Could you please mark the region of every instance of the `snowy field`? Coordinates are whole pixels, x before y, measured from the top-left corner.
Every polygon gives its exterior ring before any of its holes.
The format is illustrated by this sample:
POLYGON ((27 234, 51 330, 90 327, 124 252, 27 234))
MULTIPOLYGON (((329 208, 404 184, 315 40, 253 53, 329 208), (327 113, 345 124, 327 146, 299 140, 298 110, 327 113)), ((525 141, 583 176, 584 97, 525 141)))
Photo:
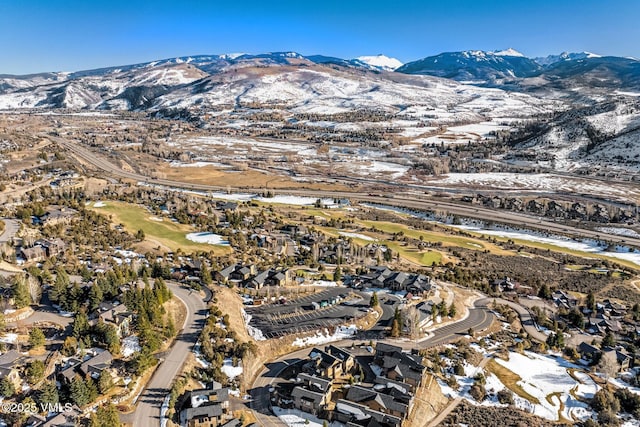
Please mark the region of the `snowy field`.
MULTIPOLYGON (((531 396, 531 401, 514 393, 514 403, 516 407, 525 411, 556 422, 562 418, 568 420, 584 420, 592 416, 592 411, 587 404, 580 401, 592 398, 599 388, 588 375, 580 371, 583 367, 571 363, 558 356, 550 355, 542 355, 531 352, 526 352, 522 354, 510 352, 508 361, 496 358, 496 362, 519 376, 521 380, 516 384, 531 396), (577 380, 568 373, 570 369, 577 380)), ((465 364, 464 369, 465 375, 455 376, 459 386, 458 390, 454 390, 441 380, 437 380, 444 395, 452 398, 461 397, 476 405, 503 407, 508 406, 498 402, 496 393, 507 388, 496 375, 474 366, 465 364), (478 402, 468 393, 474 382, 474 378, 478 373, 483 373, 486 379, 485 387, 488 396, 483 402, 478 402)))
POLYGON ((506 190, 511 189, 523 192, 543 191, 554 192, 573 192, 595 194, 614 195, 627 198, 633 194, 640 195, 640 190, 632 190, 627 186, 619 186, 598 181, 547 174, 490 173, 450 173, 431 180, 431 184, 459 185, 497 188, 506 190))
POLYGON ((219 235, 213 233, 205 232, 201 232, 197 233, 190 233, 186 235, 186 239, 197 243, 204 243, 214 245, 229 246, 229 242, 219 235))
POLYGON ((302 347, 313 345, 318 345, 342 340, 353 337, 357 332, 357 328, 354 324, 347 326, 339 326, 333 334, 329 334, 329 331, 325 328, 323 332, 318 331, 315 335, 303 338, 298 338, 293 342, 293 346, 302 347))
POLYGON ((339 235, 347 237, 355 238, 367 241, 374 241, 377 240, 369 236, 363 234, 348 232, 339 232, 339 235))

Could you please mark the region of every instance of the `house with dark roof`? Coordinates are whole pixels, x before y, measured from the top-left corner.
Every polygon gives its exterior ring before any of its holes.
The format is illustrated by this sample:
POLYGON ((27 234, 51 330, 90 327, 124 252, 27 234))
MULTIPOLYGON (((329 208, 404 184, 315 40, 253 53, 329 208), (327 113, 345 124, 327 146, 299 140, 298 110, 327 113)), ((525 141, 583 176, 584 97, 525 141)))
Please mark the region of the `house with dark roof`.
POLYGON ((358 385, 354 385, 348 389, 346 396, 346 400, 363 404, 375 411, 381 412, 393 415, 402 419, 408 417, 409 405, 395 400, 393 396, 381 393, 373 389, 363 387, 358 385))
POLYGON ((355 426, 365 426, 376 425, 392 427, 399 427, 402 423, 402 419, 393 415, 383 413, 372 409, 365 405, 344 399, 339 399, 336 403, 336 407, 334 413, 334 417, 336 421, 355 426))
POLYGON ((90 375, 91 377, 95 378, 99 377, 100 373, 104 370, 110 368, 113 360, 113 358, 110 352, 106 350, 104 350, 80 364, 79 369, 80 373, 84 376, 90 375))
POLYGON ((233 417, 229 408, 229 389, 214 382, 212 389, 199 389, 186 392, 187 407, 180 410, 180 424, 191 427, 214 427, 226 425, 233 417))
POLYGON ((296 386, 293 390, 291 394, 293 401, 293 406, 298 409, 315 415, 324 410, 330 398, 328 393, 321 393, 298 386, 296 386))
POLYGON ((303 372, 322 377, 333 379, 341 377, 346 374, 343 369, 342 361, 338 358, 324 351, 314 347, 309 354, 309 360, 303 367, 303 372))

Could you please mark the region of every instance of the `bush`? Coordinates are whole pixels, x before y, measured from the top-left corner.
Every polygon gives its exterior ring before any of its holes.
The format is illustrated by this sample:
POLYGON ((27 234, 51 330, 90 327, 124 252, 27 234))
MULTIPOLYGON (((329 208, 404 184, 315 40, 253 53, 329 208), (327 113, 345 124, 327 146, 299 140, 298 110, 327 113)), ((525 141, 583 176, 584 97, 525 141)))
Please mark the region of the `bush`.
POLYGON ((483 385, 477 382, 470 388, 469 392, 470 394, 476 401, 481 402, 485 399, 486 395, 486 391, 483 385))
POLYGON ((513 393, 507 389, 503 389, 498 392, 497 395, 498 401, 502 404, 514 405, 514 400, 513 393))

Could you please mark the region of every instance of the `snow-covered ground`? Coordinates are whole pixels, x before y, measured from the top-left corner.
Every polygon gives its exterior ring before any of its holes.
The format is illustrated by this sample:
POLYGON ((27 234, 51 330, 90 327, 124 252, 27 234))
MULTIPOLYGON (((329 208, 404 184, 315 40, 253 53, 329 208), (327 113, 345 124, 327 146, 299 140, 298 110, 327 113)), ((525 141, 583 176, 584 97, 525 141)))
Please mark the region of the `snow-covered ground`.
POLYGON ((266 338, 261 330, 250 325, 250 321, 252 316, 247 313, 244 309, 241 309, 241 313, 243 317, 248 334, 257 341, 261 341, 266 340, 266 338))
POLYGON ((127 337, 122 340, 121 352, 124 357, 128 357, 137 352, 141 352, 141 349, 138 336, 132 335, 127 337))
POLYGON ((233 362, 231 358, 225 358, 223 364, 221 368, 222 372, 231 380, 232 380, 243 373, 243 368, 239 360, 239 366, 233 366, 233 362))
POLYGON ((561 413, 565 419, 584 419, 590 415, 591 411, 587 405, 575 399, 572 395, 572 389, 575 395, 581 398, 585 398, 595 392, 597 387, 591 378, 585 375, 577 378, 584 382, 583 389, 579 389, 581 383, 572 378, 566 370, 571 369, 582 369, 582 367, 568 362, 562 358, 550 355, 542 355, 531 352, 526 352, 522 354, 510 352, 508 361, 496 359, 499 364, 520 376, 522 380, 518 384, 528 393, 539 400, 540 404, 534 404, 532 408, 534 414, 551 420, 557 420, 562 401, 564 408, 561 413), (553 393, 560 393, 560 396, 550 397, 553 393), (578 387, 577 391, 573 390, 578 387))
POLYGON ((370 241, 374 241, 377 240, 369 236, 363 234, 350 232, 339 232, 339 235, 347 237, 356 238, 363 240, 370 241))
POLYGON ((506 190, 512 189, 521 192, 545 191, 554 192, 573 192, 594 194, 611 195, 627 198, 631 194, 640 195, 640 190, 634 190, 627 186, 619 186, 609 183, 587 179, 549 174, 534 174, 500 173, 489 172, 491 173, 453 173, 433 178, 429 183, 434 184, 441 184, 457 186, 472 186, 498 188, 506 190))
POLYGON ((101 201, 98 201, 94 203, 94 207, 97 208, 105 207, 106 205, 106 203, 101 201))
POLYGON ((12 333, 6 333, 1 337, 0 338, 0 342, 4 343, 8 343, 12 344, 17 342, 18 336, 18 334, 12 333))
POLYGON ((324 344, 350 338, 354 336, 357 332, 357 328, 354 324, 346 326, 341 326, 337 327, 335 332, 331 335, 326 328, 323 333, 319 331, 314 335, 309 337, 297 338, 293 343, 294 346, 301 347, 324 344))
POLYGON ((301 285, 304 286, 308 286, 327 287, 335 287, 339 285, 334 281, 319 280, 315 280, 307 283, 306 282, 301 285))
POLYGON ((186 235, 186 238, 191 241, 199 243, 204 243, 214 245, 229 246, 229 242, 219 235, 213 233, 205 232, 199 232, 197 233, 190 233, 186 235))
MULTIPOLYGON (((523 390, 539 402, 528 400, 514 393, 514 403, 516 407, 525 411, 550 420, 556 421, 562 418, 570 420, 574 419, 584 420, 592 416, 593 411, 582 401, 593 397, 598 387, 588 375, 577 370, 583 368, 554 355, 542 355, 531 352, 526 352, 522 354, 510 352, 508 361, 497 358, 498 363, 518 375, 522 380, 517 383, 523 390), (568 374, 569 369, 577 369, 573 372, 578 382, 568 374)), ((485 406, 506 406, 498 402, 496 393, 506 388, 497 376, 472 365, 464 364, 465 375, 455 377, 459 385, 458 390, 454 390, 441 380, 437 380, 444 395, 453 398, 462 397, 474 404, 485 406), (488 395, 487 399, 479 403, 474 400, 469 391, 474 382, 474 377, 479 373, 483 373, 486 379, 485 388, 488 395)))
POLYGON ((636 238, 640 238, 640 234, 634 230, 622 227, 599 227, 595 229, 604 233, 617 235, 636 238))

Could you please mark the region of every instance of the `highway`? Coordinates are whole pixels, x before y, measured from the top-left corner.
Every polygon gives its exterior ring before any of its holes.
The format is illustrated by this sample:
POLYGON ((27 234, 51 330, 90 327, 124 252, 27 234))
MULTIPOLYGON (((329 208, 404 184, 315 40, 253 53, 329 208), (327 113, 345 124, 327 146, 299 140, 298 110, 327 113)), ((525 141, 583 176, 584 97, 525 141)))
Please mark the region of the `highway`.
POLYGON ((135 413, 121 416, 121 421, 131 423, 135 426, 145 426, 160 425, 160 409, 163 401, 170 391, 174 379, 180 372, 188 356, 191 352, 205 323, 207 315, 207 304, 201 294, 174 283, 167 284, 175 296, 182 301, 187 309, 187 314, 182 330, 175 340, 173 345, 168 351, 138 399, 135 413))
MULTIPOLYGON (((640 238, 623 236, 580 228, 547 220, 521 213, 475 206, 437 199, 429 199, 427 195, 416 194, 420 187, 413 185, 409 191, 407 186, 394 186, 393 191, 386 194, 374 194, 361 192, 337 191, 327 191, 308 189, 268 189, 275 194, 284 194, 305 196, 319 198, 345 198, 359 202, 365 202, 425 211, 442 211, 465 217, 500 223, 565 235, 570 235, 626 244, 640 248, 640 238)), ((62 138, 44 135, 77 157, 91 164, 106 173, 107 177, 129 179, 148 184, 183 189, 199 191, 220 191, 225 192, 229 190, 233 192, 263 191, 264 188, 251 187, 233 188, 222 186, 188 183, 170 180, 153 178, 133 172, 125 171, 115 165, 102 156, 77 143, 68 141, 62 138)), ((376 184, 390 186, 398 183, 375 181, 376 184)), ((450 189, 441 188, 443 194, 450 189)), ((425 190, 431 187, 424 187, 425 190)))

